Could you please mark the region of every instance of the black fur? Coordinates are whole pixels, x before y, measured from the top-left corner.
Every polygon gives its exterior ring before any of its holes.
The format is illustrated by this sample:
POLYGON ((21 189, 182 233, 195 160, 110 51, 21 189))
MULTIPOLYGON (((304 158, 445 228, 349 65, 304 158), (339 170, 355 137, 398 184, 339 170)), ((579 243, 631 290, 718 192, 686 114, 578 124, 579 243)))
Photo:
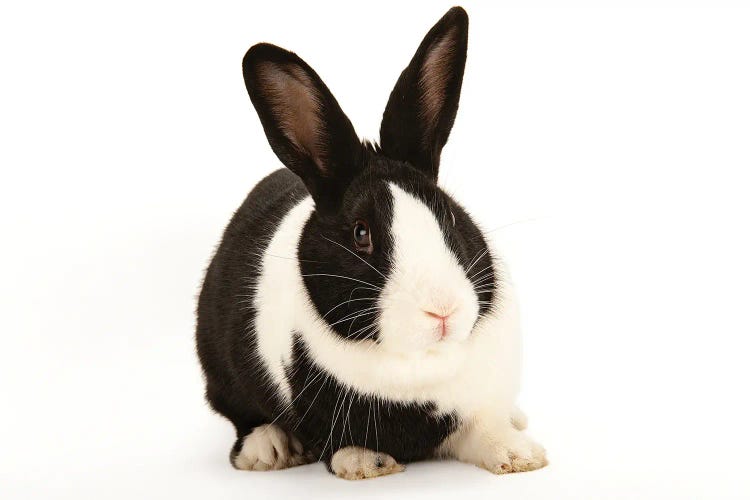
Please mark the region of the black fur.
POLYGON ((281 161, 302 179, 315 201, 318 210, 335 211, 346 186, 358 172, 354 167, 361 164, 362 148, 352 125, 329 90, 314 70, 295 54, 273 45, 262 43, 254 46, 244 56, 242 64, 246 88, 263 126, 270 145, 281 161), (313 114, 320 123, 313 141, 299 140, 297 146, 290 138, 290 133, 278 116, 286 112, 296 117, 296 110, 306 106, 319 106, 318 112, 313 114), (283 96, 283 107, 275 98, 275 93, 264 84, 264 78, 291 81, 309 89, 308 93, 283 96), (300 80, 300 76, 309 79, 309 85, 300 80))
POLYGON ((315 456, 320 457, 329 463, 332 453, 343 447, 354 445, 388 453, 402 463, 425 459, 455 428, 457 421, 455 415, 438 414, 432 404, 404 404, 381 400, 349 390, 312 361, 308 355, 303 341, 297 335, 293 351, 293 367, 287 371, 294 399, 294 412, 284 419, 287 427, 293 430, 315 456))
POLYGON ((308 194, 300 179, 288 170, 282 168, 264 179, 251 191, 226 228, 222 241, 207 270, 198 303, 197 348, 206 381, 206 397, 215 410, 229 419, 235 426, 238 437, 243 437, 255 427, 272 420, 280 408, 275 390, 269 386, 264 372, 254 355, 256 338, 252 333, 255 315, 248 292, 257 278, 257 271, 261 256, 280 219, 295 205, 308 194))
POLYGON ((380 132, 382 152, 390 157, 408 162, 432 178, 437 179, 441 152, 448 139, 457 112, 465 65, 468 37, 468 16, 461 7, 454 7, 447 12, 425 37, 407 68, 403 71, 391 94, 383 116, 380 132), (448 36, 454 40, 444 57, 448 69, 446 78, 420 83, 427 57, 448 36), (444 98, 436 120, 424 121, 424 94, 431 91, 440 93, 444 98))
POLYGON ((342 446, 356 445, 387 453, 402 463, 429 457, 458 424, 456 414, 437 414, 433 404, 401 404, 347 391, 344 385, 309 357, 302 335, 296 334, 290 365, 285 366, 294 404, 286 409, 257 355, 253 287, 258 277, 260 259, 280 220, 305 197, 312 194, 316 207, 304 227, 297 254, 305 288, 316 309, 338 335, 347 340, 378 339, 377 312, 357 316, 364 304, 372 304, 389 273, 392 254, 390 228, 394 213, 388 183, 394 183, 424 201, 436 215, 447 243, 467 271, 476 257, 481 255, 469 275, 484 268, 486 277, 476 288, 483 314, 492 300, 496 280, 483 236, 465 211, 436 185, 440 149, 445 144, 456 113, 466 48, 467 19, 464 10, 455 7, 430 31, 393 91, 382 124, 384 148, 358 142, 350 123, 317 74, 296 55, 265 43, 251 48, 242 63, 246 84, 271 146, 288 169, 276 171, 258 183, 235 214, 208 269, 198 303, 197 348, 206 379, 206 397, 214 409, 234 423, 238 439, 229 456, 233 458, 241 449, 241 438, 258 426, 273 421, 296 435, 307 450, 329 462, 333 453, 342 446), (451 77, 437 124, 416 123, 418 99, 414 89, 425 54, 447 31, 453 34, 451 77), (369 222, 374 251, 370 254, 358 253, 352 243, 353 225, 358 218, 369 222), (290 109, 266 78, 279 79, 294 86, 290 109), (312 127, 304 128, 283 119, 298 116, 299 110, 314 109, 312 127), (420 126, 429 133, 417 136, 402 127, 420 126))

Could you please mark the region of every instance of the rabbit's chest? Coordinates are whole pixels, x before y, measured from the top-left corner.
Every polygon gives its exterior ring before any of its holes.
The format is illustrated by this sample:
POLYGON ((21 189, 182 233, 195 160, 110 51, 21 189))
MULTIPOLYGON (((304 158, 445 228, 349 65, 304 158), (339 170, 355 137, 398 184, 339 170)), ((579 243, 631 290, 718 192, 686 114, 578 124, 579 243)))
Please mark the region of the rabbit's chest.
POLYGON ((341 383, 315 364, 300 344, 296 344, 293 355, 293 362, 287 369, 287 378, 291 394, 291 408, 282 415, 288 427, 319 457, 326 457, 339 448, 352 445, 388 453, 401 463, 430 457, 440 445, 461 423, 457 414, 439 412, 434 404, 428 402, 410 403, 390 400, 362 393, 341 383))

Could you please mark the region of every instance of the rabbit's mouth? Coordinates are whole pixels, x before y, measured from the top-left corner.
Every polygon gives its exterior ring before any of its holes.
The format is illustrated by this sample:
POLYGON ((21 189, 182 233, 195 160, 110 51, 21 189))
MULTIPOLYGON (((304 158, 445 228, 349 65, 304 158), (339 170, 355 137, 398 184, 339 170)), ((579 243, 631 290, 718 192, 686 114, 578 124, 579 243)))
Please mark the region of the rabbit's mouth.
MULTIPOLYGON (((419 300, 424 294, 416 295, 409 291, 395 289, 398 285, 394 282, 392 288, 387 285, 383 293, 383 307, 379 319, 379 341, 387 350, 407 352, 430 350, 439 344, 451 344, 463 342, 469 337, 478 317, 479 309, 476 299, 470 288, 462 293, 452 290, 441 293, 433 291, 425 295, 433 297, 440 297, 444 300, 419 300)), ((414 280, 416 289, 420 288, 418 280, 414 280)))

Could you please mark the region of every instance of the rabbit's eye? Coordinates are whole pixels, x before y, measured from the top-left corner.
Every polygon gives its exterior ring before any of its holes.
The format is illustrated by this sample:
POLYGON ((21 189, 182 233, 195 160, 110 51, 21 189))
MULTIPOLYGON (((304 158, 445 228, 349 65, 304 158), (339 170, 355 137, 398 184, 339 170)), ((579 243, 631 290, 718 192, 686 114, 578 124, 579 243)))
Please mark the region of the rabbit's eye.
POLYGON ((370 231, 368 224, 362 220, 356 220, 353 231, 353 236, 356 249, 361 252, 371 254, 373 250, 370 231))

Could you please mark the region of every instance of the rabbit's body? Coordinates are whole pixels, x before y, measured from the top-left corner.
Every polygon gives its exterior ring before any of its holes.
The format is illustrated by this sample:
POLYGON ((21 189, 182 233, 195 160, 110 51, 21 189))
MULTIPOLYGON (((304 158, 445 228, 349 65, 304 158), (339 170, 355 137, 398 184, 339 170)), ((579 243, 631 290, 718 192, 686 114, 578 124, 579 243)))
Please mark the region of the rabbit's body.
POLYGON ((447 139, 458 102, 466 43, 466 13, 455 7, 430 32, 395 88, 384 114, 380 146, 359 143, 350 124, 319 77, 299 57, 267 44, 251 48, 243 62, 246 84, 273 148, 289 169, 274 172, 257 185, 234 216, 208 269, 198 307, 197 343, 211 405, 235 424, 238 440, 232 451, 232 464, 241 469, 266 470, 323 459, 334 473, 347 478, 371 477, 402 470, 400 463, 436 456, 453 457, 499 472, 536 469, 546 463, 543 450, 520 431, 526 419, 514 408, 519 374, 519 334, 515 300, 507 274, 466 211, 436 185, 440 149, 447 139))
POLYGON ((233 217, 207 271, 198 304, 197 344, 198 352, 206 377, 206 394, 213 407, 232 421, 240 435, 244 436, 258 425, 269 422, 268 416, 278 410, 272 406, 275 401, 275 389, 270 386, 268 377, 259 363, 255 330, 254 285, 258 280, 260 266, 268 244, 277 229, 275 225, 293 207, 308 195, 304 186, 297 176, 283 168, 268 176, 253 189, 233 217))

